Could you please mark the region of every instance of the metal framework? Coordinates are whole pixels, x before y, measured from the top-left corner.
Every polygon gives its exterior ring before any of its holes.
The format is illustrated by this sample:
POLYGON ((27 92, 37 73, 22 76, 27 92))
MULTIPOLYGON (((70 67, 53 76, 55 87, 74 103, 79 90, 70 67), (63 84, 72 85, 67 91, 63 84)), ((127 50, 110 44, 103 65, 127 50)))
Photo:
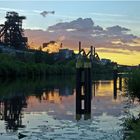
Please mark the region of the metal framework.
POLYGON ((23 20, 27 18, 24 16, 19 16, 19 14, 15 12, 7 12, 6 16, 6 20, 4 24, 0 25, 0 42, 16 49, 25 49, 27 46, 27 37, 24 37, 24 32, 22 28, 22 20, 23 20))

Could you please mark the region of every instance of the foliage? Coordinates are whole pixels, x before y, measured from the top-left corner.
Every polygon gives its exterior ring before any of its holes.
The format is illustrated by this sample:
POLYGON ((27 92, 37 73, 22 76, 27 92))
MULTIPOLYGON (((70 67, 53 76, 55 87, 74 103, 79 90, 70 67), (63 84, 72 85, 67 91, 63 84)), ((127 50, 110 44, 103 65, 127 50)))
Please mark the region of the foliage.
POLYGON ((103 65, 99 63, 93 63, 92 68, 93 74, 106 74, 104 73, 108 74, 112 74, 113 70, 114 63, 110 63, 105 65, 103 65))
POLYGON ((136 98, 136 96, 139 100, 140 98, 140 69, 134 69, 136 70, 132 70, 129 75, 129 76, 126 80, 126 88, 131 96, 132 98, 136 98))
POLYGON ((16 57, 4 54, 0 54, 0 76, 3 77, 8 77, 25 76, 29 77, 40 76, 44 76, 51 75, 51 74, 55 75, 60 74, 58 75, 65 74, 70 74, 74 73, 74 70, 72 66, 74 64, 71 61, 66 63, 65 65, 60 63, 61 64, 54 63, 56 64, 48 64, 45 62, 39 62, 41 63, 34 61, 30 62, 26 61, 22 61, 22 60, 16 57))
POLYGON ((124 139, 127 140, 139 140, 140 136, 140 114, 138 118, 132 117, 126 120, 124 124, 125 127, 124 132, 125 132, 124 135, 124 139))
MULTIPOLYGON (((140 102, 140 69, 135 69, 133 70, 129 73, 129 77, 126 79, 125 84, 128 94, 133 100, 136 98, 138 98, 140 102)), ((125 121, 125 132, 124 139, 129 140, 139 140, 140 136, 140 113, 136 119, 134 116, 133 116, 125 121)))
POLYGON ((73 89, 75 85, 75 77, 71 76, 59 75, 61 76, 54 76, 40 77, 29 78, 27 77, 13 78, 9 79, 11 78, 4 79, 6 78, 0 79, 0 99, 7 98, 12 98, 12 96, 29 95, 32 93, 36 94, 40 93, 40 95, 42 95, 44 91, 44 89, 47 89, 46 92, 52 90, 52 92, 55 88, 59 88, 63 89, 64 87, 68 87, 69 89, 73 89), (64 79, 60 81, 60 79, 64 79))
MULTIPOLYGON (((66 75, 75 74, 76 69, 75 67, 76 61, 76 57, 74 56, 68 59, 63 58, 59 57, 57 53, 53 53, 51 54, 37 50, 30 50, 28 51, 16 51, 14 55, 10 55, 2 53, 0 53, 0 60, 1 58, 0 65, 0 76, 4 77, 8 76, 9 77, 23 76, 32 77, 37 76, 56 75, 66 75)), ((112 61, 112 63, 108 63, 104 65, 103 65, 100 63, 93 63, 92 72, 94 74, 111 74, 114 64, 112 61)))

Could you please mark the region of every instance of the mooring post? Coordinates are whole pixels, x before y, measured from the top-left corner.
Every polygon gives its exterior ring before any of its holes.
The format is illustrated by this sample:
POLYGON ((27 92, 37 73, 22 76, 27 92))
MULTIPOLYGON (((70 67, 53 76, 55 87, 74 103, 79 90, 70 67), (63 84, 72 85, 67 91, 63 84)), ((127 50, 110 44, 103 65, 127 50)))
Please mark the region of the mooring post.
POLYGON ((113 69, 113 88, 114 98, 116 101, 117 97, 117 79, 118 75, 117 66, 115 65, 113 69))
POLYGON ((91 79, 91 63, 88 59, 85 63, 84 61, 84 77, 85 77, 84 81, 85 81, 84 87, 85 91, 84 89, 85 93, 85 102, 84 106, 85 110, 85 114, 90 114, 91 112, 91 95, 92 89, 91 91, 92 86, 91 82, 92 84, 91 79))
POLYGON ((82 114, 84 115, 84 119, 89 119, 91 115, 91 103, 92 87, 91 70, 91 58, 88 57, 89 53, 92 58, 93 47, 91 47, 91 50, 86 55, 86 53, 83 49, 82 51, 84 52, 82 55, 81 48, 81 42, 79 42, 79 54, 77 58, 76 67, 76 119, 78 120, 80 119, 82 114))
POLYGON ((82 93, 82 77, 83 65, 83 61, 80 55, 79 56, 77 59, 76 66, 76 114, 81 114, 82 104, 81 105, 82 93))
POLYGON ((122 91, 122 78, 120 74, 119 79, 119 90, 122 91))
POLYGON ((113 82, 113 90, 114 98, 116 101, 117 97, 117 78, 114 77, 113 82))

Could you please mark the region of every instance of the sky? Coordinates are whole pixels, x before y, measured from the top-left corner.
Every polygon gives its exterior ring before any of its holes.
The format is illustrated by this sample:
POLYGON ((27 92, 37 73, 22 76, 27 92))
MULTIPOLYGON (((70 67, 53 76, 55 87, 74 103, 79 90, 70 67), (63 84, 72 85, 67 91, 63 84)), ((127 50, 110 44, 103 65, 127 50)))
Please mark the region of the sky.
POLYGON ((2 1, 0 5, 0 13, 1 17, 0 20, 2 20, 5 15, 5 11, 8 10, 16 10, 20 13, 25 15, 27 18, 25 28, 38 28, 45 29, 50 25, 56 24, 57 22, 64 21, 69 21, 77 18, 80 17, 87 18, 85 17, 92 18, 95 23, 104 27, 107 27, 113 25, 119 25, 124 26, 132 30, 132 32, 138 35, 140 35, 140 30, 139 26, 140 22, 140 2, 138 1, 135 2, 131 1, 126 2, 126 1, 122 2, 122 1, 113 2, 109 1, 110 2, 103 1, 105 2, 97 1, 99 2, 93 1, 88 1, 90 2, 85 1, 79 2, 81 1, 68 1, 70 2, 64 1, 59 1, 61 2, 53 1, 21 1, 23 2, 16 1, 10 2, 6 1, 2 1), (44 10, 49 11, 55 11, 55 14, 50 14, 45 18, 42 17, 39 13, 44 10))
MULTIPOLYGON (((24 21, 23 27, 26 29, 38 29, 47 30, 48 27, 56 24, 60 22, 69 22, 74 20, 80 17, 85 18, 91 18, 95 24, 100 26, 104 28, 113 26, 118 25, 132 30, 129 32, 138 37, 140 37, 140 1, 107 1, 55 1, 5 1, 1 1, 0 4, 0 23, 2 23, 6 20, 4 19, 6 11, 15 11, 19 12, 20 15, 24 15, 28 18, 24 21), (48 14, 45 18, 41 15, 39 14, 43 11, 55 11, 55 14, 48 14)), ((140 63, 138 59, 139 59, 139 54, 138 54, 131 56, 131 61, 134 56, 137 57, 130 65, 136 64, 140 63)), ((107 56, 108 55, 106 54, 102 53, 99 54, 103 57, 107 56)), ((120 62, 121 64, 121 61, 117 59, 113 59, 120 62)), ((111 54, 113 55, 109 57, 112 59, 114 54, 111 54)), ((124 62, 122 63, 125 63, 125 59, 124 62)), ((110 52, 109 55, 111 55, 110 52)))

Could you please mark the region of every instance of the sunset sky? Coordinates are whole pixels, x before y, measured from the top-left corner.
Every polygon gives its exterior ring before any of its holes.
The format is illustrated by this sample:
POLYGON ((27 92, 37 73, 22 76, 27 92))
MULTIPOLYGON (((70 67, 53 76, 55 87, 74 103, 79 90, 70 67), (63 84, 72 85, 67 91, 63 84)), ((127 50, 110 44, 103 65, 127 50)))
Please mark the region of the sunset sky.
MULTIPOLYGON (((49 33, 49 29, 54 29, 53 32, 60 36, 55 36, 54 39, 59 40, 58 38, 63 37, 64 44, 66 44, 65 47, 71 48, 76 50, 78 48, 77 44, 80 38, 86 45, 86 40, 88 43, 88 38, 84 39, 84 35, 81 39, 81 33, 86 35, 88 37, 90 32, 90 37, 93 36, 93 43, 92 38, 89 39, 89 43, 86 47, 92 42, 96 47, 100 57, 103 58, 108 58, 112 60, 112 61, 116 61, 120 64, 124 64, 135 65, 140 63, 140 2, 138 1, 135 2, 131 1, 105 2, 107 1, 101 2, 102 1, 97 2, 93 1, 88 2, 84 1, 80 2, 81 1, 68 1, 70 2, 62 1, 19 1, 21 2, 15 1, 1 1, 0 6, 0 24, 4 23, 6 11, 15 11, 22 15, 26 16, 27 18, 23 25, 25 29, 33 29, 26 34, 29 35, 29 41, 34 43, 33 30, 36 31, 39 29, 43 32, 39 32, 41 33, 44 40, 41 41, 45 41, 44 34, 43 34, 46 30, 46 40, 49 41, 53 35, 49 33), (76 20, 79 18, 85 19, 90 18, 94 23, 93 31, 98 26, 102 27, 102 32, 100 29, 100 34, 92 33, 91 30, 81 31, 79 33, 79 28, 84 27, 84 26, 77 27, 78 26, 71 21, 77 21, 75 22, 82 25, 84 20, 76 20), (43 11, 55 11, 55 14, 48 14, 44 18, 40 13, 43 11), (77 42, 73 38, 72 30, 78 30, 76 36, 77 42), (67 23, 60 26, 54 26, 58 23, 67 23), (68 27, 74 27, 76 28, 65 28, 66 32, 64 31, 63 26, 68 27), (60 27, 61 31, 56 31, 56 27, 60 27), (120 31, 116 32, 117 28, 120 31), (114 27, 112 28, 106 29, 109 27, 114 27), (70 43, 71 40, 74 43, 70 43), (114 33, 109 33, 112 31, 114 33), (109 36, 114 36, 114 38, 109 36), (70 45, 75 45, 74 47, 70 45)), ((36 37, 36 41, 38 38, 38 42, 43 42, 39 41, 42 39, 36 37)), ((90 24, 89 27, 93 27, 90 24)))

